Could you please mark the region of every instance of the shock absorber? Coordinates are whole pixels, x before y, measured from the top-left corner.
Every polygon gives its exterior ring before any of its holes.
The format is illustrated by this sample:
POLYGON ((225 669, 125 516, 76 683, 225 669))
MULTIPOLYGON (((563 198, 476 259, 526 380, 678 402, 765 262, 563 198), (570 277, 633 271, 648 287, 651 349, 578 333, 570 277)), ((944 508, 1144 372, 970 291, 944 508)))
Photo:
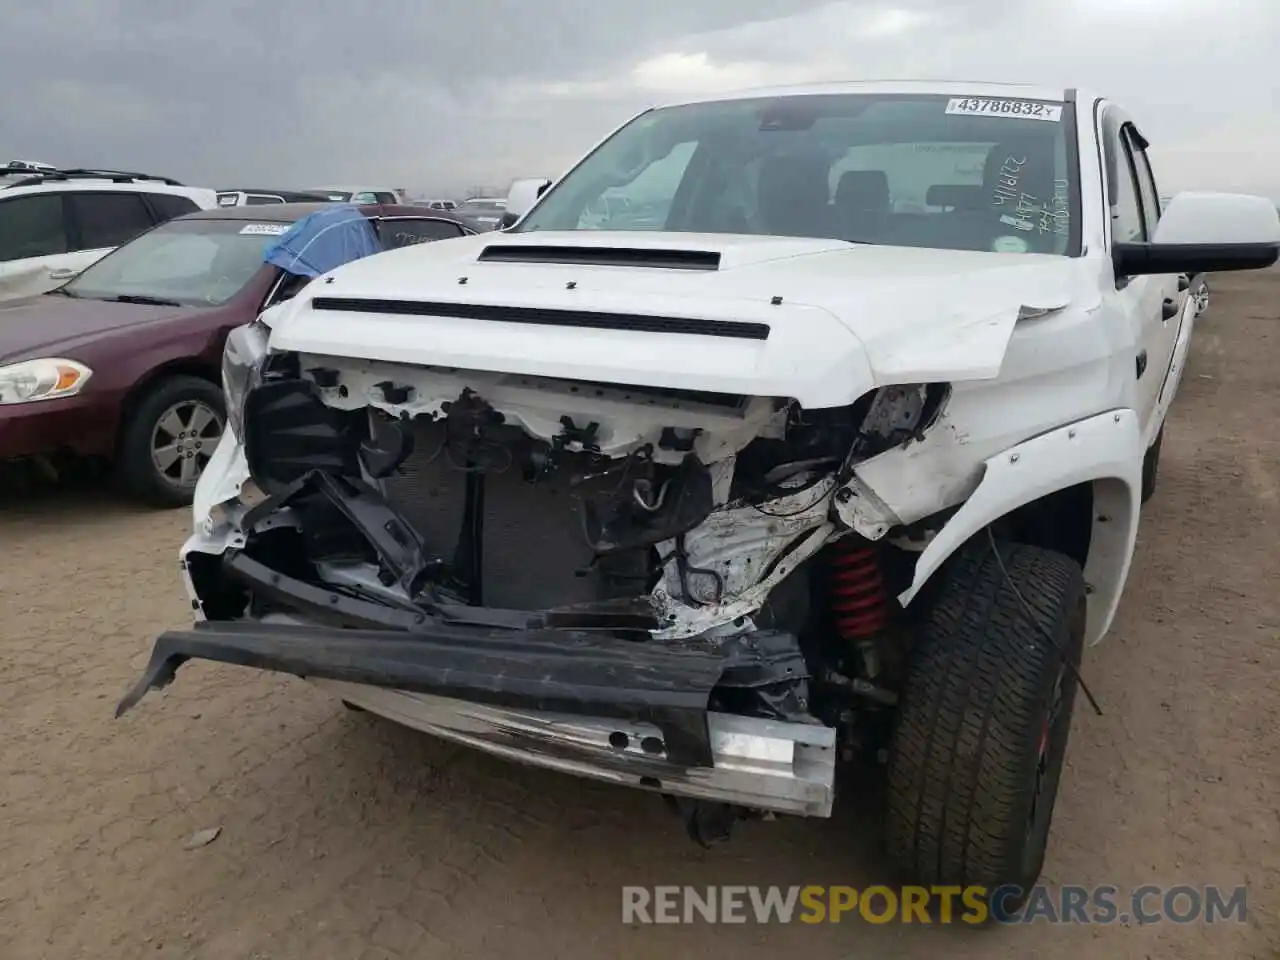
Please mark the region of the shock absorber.
POLYGON ((846 537, 833 544, 831 598, 830 603, 838 632, 843 639, 853 642, 866 640, 884 628, 889 620, 889 600, 885 581, 876 549, 855 537, 846 537))

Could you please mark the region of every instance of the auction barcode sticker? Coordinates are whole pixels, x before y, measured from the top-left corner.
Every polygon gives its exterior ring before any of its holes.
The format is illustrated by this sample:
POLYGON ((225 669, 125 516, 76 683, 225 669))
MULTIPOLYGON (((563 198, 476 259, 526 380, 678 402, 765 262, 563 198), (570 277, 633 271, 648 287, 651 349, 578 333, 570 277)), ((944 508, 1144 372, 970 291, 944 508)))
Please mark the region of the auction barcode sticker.
POLYGON ((289 225, 277 223, 249 223, 238 232, 243 235, 265 235, 276 236, 283 235, 289 229, 289 225))
POLYGON ((1063 108, 1062 103, 1051 103, 1021 100, 993 99, 968 97, 948 99, 945 114, 982 116, 1015 119, 1029 119, 1054 122, 1060 122, 1063 108))

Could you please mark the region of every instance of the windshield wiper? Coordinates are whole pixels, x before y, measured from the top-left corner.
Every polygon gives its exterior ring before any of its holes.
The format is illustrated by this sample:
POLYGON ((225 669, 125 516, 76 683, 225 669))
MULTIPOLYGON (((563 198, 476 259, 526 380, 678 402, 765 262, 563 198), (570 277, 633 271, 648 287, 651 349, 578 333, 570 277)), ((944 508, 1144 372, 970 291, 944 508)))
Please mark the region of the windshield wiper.
POLYGON ((167 306, 179 307, 183 305, 179 302, 174 300, 144 295, 124 294, 118 296, 102 298, 106 301, 144 305, 167 306))

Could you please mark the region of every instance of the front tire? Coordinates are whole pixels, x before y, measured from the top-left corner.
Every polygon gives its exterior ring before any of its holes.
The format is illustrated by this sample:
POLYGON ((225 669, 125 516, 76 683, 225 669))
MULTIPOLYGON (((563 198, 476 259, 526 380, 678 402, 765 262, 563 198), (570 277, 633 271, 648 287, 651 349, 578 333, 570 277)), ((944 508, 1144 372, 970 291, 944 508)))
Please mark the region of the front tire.
POLYGON ((1075 560, 1054 551, 1010 542, 998 544, 1003 570, 988 540, 975 540, 951 563, 911 653, 903 699, 891 744, 888 783, 886 838, 891 865, 911 883, 986 887, 988 898, 1000 891, 995 909, 1012 910, 1022 905, 1041 872, 1069 733, 1084 635, 1086 597, 1082 572, 1075 560))
POLYGON ((190 505, 197 481, 218 443, 226 423, 225 405, 221 389, 207 380, 187 375, 176 375, 164 379, 152 387, 135 406, 123 427, 117 468, 121 482, 128 493, 154 506, 173 508, 190 505))

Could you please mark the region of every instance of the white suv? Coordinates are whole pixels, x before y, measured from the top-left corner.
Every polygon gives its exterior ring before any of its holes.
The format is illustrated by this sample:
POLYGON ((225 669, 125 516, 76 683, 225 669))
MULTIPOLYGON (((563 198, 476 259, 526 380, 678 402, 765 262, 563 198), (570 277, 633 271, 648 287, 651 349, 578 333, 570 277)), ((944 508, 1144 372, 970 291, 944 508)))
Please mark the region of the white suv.
POLYGON ((217 205, 214 190, 188 187, 166 178, 124 172, 89 170, 25 170, 0 176, 0 302, 37 295, 56 288, 123 243, 155 225, 197 209, 211 209, 217 205))

